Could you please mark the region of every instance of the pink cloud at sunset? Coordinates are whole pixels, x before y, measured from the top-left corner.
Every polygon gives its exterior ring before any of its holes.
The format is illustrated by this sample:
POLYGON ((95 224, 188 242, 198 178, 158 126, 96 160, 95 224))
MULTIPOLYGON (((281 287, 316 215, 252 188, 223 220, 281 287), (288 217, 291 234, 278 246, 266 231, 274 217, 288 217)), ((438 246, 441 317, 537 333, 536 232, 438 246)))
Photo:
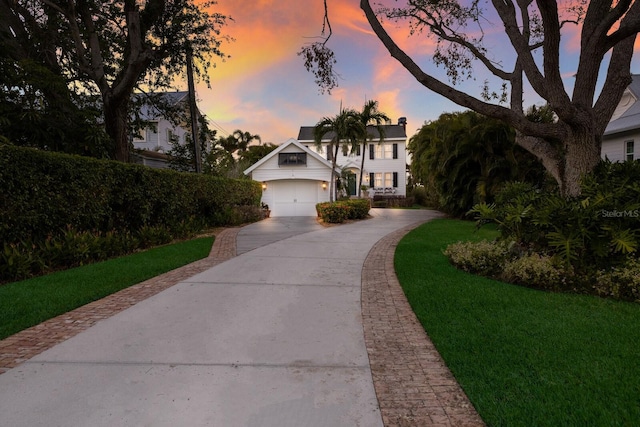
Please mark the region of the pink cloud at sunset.
MULTIPOLYGON (((210 70, 211 90, 202 84, 197 87, 199 107, 222 136, 237 129, 261 135, 263 141, 279 144, 290 138, 296 138, 300 126, 312 126, 323 117, 336 115, 341 105, 359 110, 366 100, 377 99, 381 111, 390 116, 395 124, 400 115, 408 118, 409 137, 426 121, 435 119, 444 112, 459 111, 463 109, 422 86, 392 58, 374 34, 360 9, 358 0, 328 0, 329 16, 333 31, 329 46, 334 50, 337 60, 336 69, 340 76, 339 85, 331 94, 321 94, 314 82, 314 76, 304 69, 302 58, 297 55, 303 45, 318 40, 322 27, 324 9, 322 0, 219 0, 213 10, 230 16, 234 19, 222 28, 222 33, 235 39, 220 48, 231 57, 210 70)), ((423 36, 409 36, 407 28, 385 20, 385 27, 401 47, 428 71, 447 80, 444 70, 436 68, 429 57, 434 52, 434 41, 423 36)), ((513 49, 502 42, 502 23, 488 22, 483 26, 487 36, 497 38, 489 40, 492 56, 508 65, 511 58, 500 57, 513 49)), ((566 84, 571 86, 579 44, 578 31, 572 31, 563 38, 565 53, 572 63, 563 64, 562 74, 567 75, 566 84)), ((486 77, 478 70, 472 79, 463 83, 460 89, 478 95, 486 77)), ((526 98, 536 102, 534 93, 526 98)), ((403 2, 387 1, 391 5, 397 5, 403 2)))

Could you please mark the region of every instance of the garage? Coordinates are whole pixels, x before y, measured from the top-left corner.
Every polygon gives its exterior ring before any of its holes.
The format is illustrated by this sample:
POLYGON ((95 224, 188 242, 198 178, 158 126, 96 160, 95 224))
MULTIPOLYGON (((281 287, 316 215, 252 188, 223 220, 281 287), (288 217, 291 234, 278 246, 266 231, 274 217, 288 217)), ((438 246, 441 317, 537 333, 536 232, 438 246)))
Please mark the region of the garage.
POLYGON ((271 208, 271 215, 275 217, 288 216, 317 216, 315 205, 319 202, 318 197, 319 184, 317 181, 301 180, 280 180, 278 181, 272 181, 268 183, 273 192, 273 196, 271 208))
MULTIPOLYGON (((322 202, 329 201, 329 189, 328 181, 330 180, 332 167, 331 163, 294 139, 290 139, 245 171, 253 180, 261 182, 263 190, 261 202, 268 205, 273 217, 296 216, 317 216, 316 204, 322 202)), ((333 177, 338 174, 334 170, 333 177)))

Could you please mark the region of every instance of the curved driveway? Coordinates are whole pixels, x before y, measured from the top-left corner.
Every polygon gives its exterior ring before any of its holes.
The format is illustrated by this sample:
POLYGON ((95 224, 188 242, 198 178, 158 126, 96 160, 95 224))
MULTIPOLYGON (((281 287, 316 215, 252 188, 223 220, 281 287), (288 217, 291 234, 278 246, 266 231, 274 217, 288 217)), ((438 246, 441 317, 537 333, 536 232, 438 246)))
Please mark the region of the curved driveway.
POLYGON ((334 227, 320 227, 314 220, 274 218, 242 228, 237 236, 238 256, 191 277, 103 321, 44 352, 0 376, 0 425, 33 426, 267 426, 383 426, 383 419, 375 392, 363 329, 361 306, 362 269, 370 249, 381 239, 395 231, 414 226, 438 215, 430 210, 373 210, 371 219, 334 227))

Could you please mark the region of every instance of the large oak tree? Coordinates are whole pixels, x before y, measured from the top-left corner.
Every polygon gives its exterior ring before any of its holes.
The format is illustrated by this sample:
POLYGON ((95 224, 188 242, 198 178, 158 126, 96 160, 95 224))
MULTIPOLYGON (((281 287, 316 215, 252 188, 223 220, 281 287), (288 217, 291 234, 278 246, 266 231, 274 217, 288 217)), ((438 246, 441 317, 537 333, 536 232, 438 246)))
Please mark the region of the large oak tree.
POLYGON ((192 0, 101 1, 87 0, 0 0, 0 38, 15 59, 22 59, 35 55, 39 56, 38 62, 45 65, 53 72, 64 77, 68 81, 70 90, 88 95, 97 94, 101 100, 106 131, 114 143, 111 157, 123 161, 129 161, 129 106, 135 89, 145 89, 149 91, 169 89, 176 78, 185 73, 186 59, 191 52, 195 61, 195 72, 208 83, 206 71, 212 64, 212 58, 224 56, 220 50, 221 37, 220 30, 228 17, 211 11, 215 1, 196 2, 192 0))
POLYGON ((599 161, 603 133, 625 89, 631 81, 630 67, 636 35, 640 29, 640 0, 578 0, 562 2, 543 0, 436 1, 428 0, 407 0, 402 7, 373 9, 369 0, 361 0, 360 5, 373 31, 389 52, 420 84, 458 104, 490 117, 503 120, 517 129, 517 143, 535 155, 559 184, 562 193, 569 196, 580 193, 580 176, 594 168, 599 161), (450 81, 434 77, 434 72, 419 64, 401 48, 389 33, 381 18, 407 25, 413 35, 434 38, 437 44, 433 57, 436 64, 446 68, 450 81), (456 88, 456 83, 465 77, 478 74, 481 66, 494 78, 503 82, 507 105, 498 102, 489 89, 476 97, 456 88), (579 58, 577 62, 572 91, 566 88, 559 69, 565 54, 560 47, 563 34, 571 25, 580 32, 579 58), (523 106, 523 91, 527 84, 550 106, 558 119, 553 123, 536 123, 527 119, 523 106), (500 50, 486 48, 484 27, 489 22, 497 23, 502 29, 503 41, 492 41, 500 50), (601 67, 606 68, 601 77, 601 67))

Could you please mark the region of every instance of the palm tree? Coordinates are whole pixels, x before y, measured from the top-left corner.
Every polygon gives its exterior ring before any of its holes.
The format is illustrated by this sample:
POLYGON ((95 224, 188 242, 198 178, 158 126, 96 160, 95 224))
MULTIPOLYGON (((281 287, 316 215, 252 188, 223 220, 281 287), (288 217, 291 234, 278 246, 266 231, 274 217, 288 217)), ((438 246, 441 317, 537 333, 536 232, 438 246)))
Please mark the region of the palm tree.
POLYGON ((329 153, 331 153, 332 165, 330 180, 330 201, 334 201, 335 197, 335 184, 334 173, 336 166, 338 151, 341 146, 351 146, 357 144, 363 133, 366 133, 366 128, 359 119, 359 113, 352 109, 343 109, 341 106, 339 114, 334 117, 325 117, 316 124, 313 131, 315 143, 317 148, 321 148, 322 144, 323 138, 330 137, 329 143, 327 148, 329 153))
POLYGON ((358 198, 361 196, 361 190, 364 172, 365 155, 367 146, 367 141, 375 136, 369 132, 368 125, 373 124, 373 126, 378 132, 380 138, 379 143, 383 143, 385 136, 385 130, 383 123, 387 122, 389 118, 386 114, 378 110, 378 102, 374 100, 370 100, 365 103, 362 111, 358 114, 358 118, 365 129, 360 139, 360 143, 362 144, 361 156, 362 154, 359 181, 357 191, 358 198))
POLYGON ((233 132, 233 136, 237 142, 237 150, 241 153, 247 150, 251 142, 255 140, 261 143, 262 141, 260 135, 257 134, 253 135, 246 131, 242 131, 238 129, 233 132))

